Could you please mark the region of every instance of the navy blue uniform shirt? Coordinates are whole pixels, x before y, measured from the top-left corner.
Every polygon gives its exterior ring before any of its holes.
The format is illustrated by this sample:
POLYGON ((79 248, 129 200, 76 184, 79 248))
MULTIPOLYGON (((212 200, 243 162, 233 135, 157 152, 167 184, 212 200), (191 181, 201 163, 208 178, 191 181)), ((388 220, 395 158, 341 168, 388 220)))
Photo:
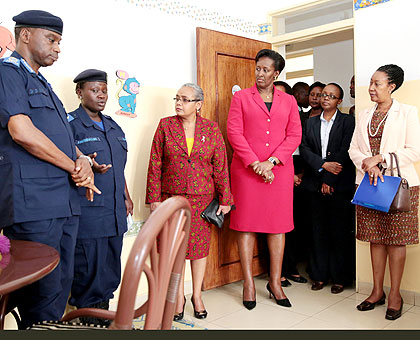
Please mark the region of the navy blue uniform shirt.
POLYGON ((80 214, 80 206, 76 188, 68 173, 52 164, 38 159, 12 140, 7 127, 10 117, 20 114, 25 114, 31 119, 33 124, 41 131, 62 151, 72 160, 76 160, 76 152, 72 133, 66 118, 66 113, 62 104, 46 80, 40 73, 36 74, 21 56, 17 52, 13 52, 11 56, 0 60, 0 228, 16 223, 54 218, 67 217, 80 214))
POLYGON ((78 238, 96 238, 120 235, 127 231, 127 225, 124 188, 125 190, 125 179, 124 172, 127 156, 127 144, 124 132, 111 117, 98 113, 104 126, 104 130, 90 118, 82 106, 79 106, 79 108, 68 115, 70 126, 73 132, 76 145, 85 155, 97 153, 96 161, 100 164, 112 164, 112 167, 104 174, 95 173, 95 186, 103 193, 100 195, 95 195, 94 201, 90 202, 85 199, 86 188, 78 188, 79 191, 82 213, 80 218, 78 238))

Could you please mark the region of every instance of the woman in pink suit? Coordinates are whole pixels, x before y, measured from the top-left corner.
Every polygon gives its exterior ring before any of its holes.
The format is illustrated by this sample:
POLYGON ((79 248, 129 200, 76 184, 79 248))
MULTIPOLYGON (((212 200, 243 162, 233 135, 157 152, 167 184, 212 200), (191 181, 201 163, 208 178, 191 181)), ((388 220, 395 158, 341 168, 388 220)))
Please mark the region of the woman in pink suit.
MULTIPOLYGON (((223 137, 218 127, 217 123, 201 117, 199 113, 204 99, 203 90, 197 85, 189 83, 183 85, 178 91, 174 99, 176 115, 161 119, 157 128, 152 144, 147 181, 146 203, 150 203, 152 212, 164 200, 175 195, 182 195, 188 199, 192 208, 192 217, 191 228, 186 257, 191 260, 191 267, 193 283, 193 293, 191 299, 193 305, 195 317, 201 319, 206 318, 207 314, 201 296, 201 291, 209 248, 210 236, 210 224, 200 217, 200 213, 206 208, 216 194, 219 199, 220 204, 217 214, 227 214, 234 201, 230 191, 227 156, 223 137)), ((174 320, 183 319, 185 304, 184 287, 181 283, 174 320)))
POLYGON ((236 210, 232 211, 230 228, 238 231, 237 240, 244 279, 243 304, 249 310, 256 306, 256 295, 252 272, 253 251, 257 233, 266 233, 270 257, 270 277, 266 288, 279 305, 286 307, 292 306, 281 288, 281 269, 286 233, 293 230, 293 197, 294 171, 292 155, 301 141, 301 125, 296 100, 291 96, 276 89, 272 84, 286 65, 282 56, 273 50, 263 49, 257 53, 255 74, 256 82, 254 86, 235 93, 232 99, 227 124, 228 139, 234 151, 231 167, 232 192, 235 198, 236 210))

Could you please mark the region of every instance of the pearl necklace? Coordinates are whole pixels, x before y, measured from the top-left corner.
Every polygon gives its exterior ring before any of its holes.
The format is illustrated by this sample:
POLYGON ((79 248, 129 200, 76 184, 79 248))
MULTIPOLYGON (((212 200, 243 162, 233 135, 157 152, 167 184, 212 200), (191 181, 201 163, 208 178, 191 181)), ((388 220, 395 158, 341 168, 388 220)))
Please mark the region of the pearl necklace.
MULTIPOLYGON (((371 123, 373 116, 376 111, 377 105, 376 105, 370 118, 368 124, 369 135, 372 137, 375 137, 377 134, 381 126, 385 121, 389 114, 389 110, 392 105, 391 103, 391 105, 388 109, 386 114, 383 119, 382 119, 378 125, 376 130, 375 133, 372 133, 371 127, 371 123)), ((379 111, 376 113, 380 114, 381 112, 379 111)))

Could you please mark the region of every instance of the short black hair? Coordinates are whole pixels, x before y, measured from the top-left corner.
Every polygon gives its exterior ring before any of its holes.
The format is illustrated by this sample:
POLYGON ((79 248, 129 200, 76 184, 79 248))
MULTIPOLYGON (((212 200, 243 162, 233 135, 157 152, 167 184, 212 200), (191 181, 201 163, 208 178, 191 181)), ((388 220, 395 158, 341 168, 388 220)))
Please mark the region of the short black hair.
POLYGON ((388 82, 396 85, 395 89, 392 92, 396 91, 403 84, 404 80, 404 72, 402 68, 394 64, 388 64, 380 67, 376 70, 378 71, 386 73, 386 74, 388 78, 388 82))
POLYGON ((339 99, 341 99, 341 101, 344 97, 344 92, 342 88, 339 84, 332 82, 330 83, 329 83, 325 86, 332 85, 338 88, 340 92, 339 99))
POLYGON ((274 62, 274 67, 276 71, 282 72, 285 66, 285 61, 283 57, 277 52, 273 50, 269 49, 261 49, 257 54, 255 58, 255 62, 257 63, 261 58, 266 57, 271 58, 274 62))
POLYGON ((23 28, 24 27, 15 27, 14 31, 15 37, 15 41, 18 42, 20 35, 20 33, 23 28))
POLYGON ((283 81, 274 81, 273 85, 276 86, 283 86, 285 89, 287 94, 292 95, 293 95, 293 92, 291 87, 290 86, 290 85, 283 81))
POLYGON ((309 88, 309 94, 314 88, 319 87, 323 90, 326 85, 324 83, 317 81, 313 83, 309 88))
POLYGON ((294 84, 292 88, 293 92, 293 93, 297 93, 298 91, 307 87, 309 87, 309 85, 307 83, 299 81, 294 84))

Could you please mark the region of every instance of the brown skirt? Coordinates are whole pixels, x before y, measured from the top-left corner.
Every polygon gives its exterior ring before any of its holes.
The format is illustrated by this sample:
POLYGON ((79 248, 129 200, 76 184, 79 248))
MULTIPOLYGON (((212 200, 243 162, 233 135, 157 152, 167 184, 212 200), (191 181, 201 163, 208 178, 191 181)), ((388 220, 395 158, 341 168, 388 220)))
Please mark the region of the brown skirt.
POLYGON ((419 243, 418 218, 419 196, 419 186, 410 187, 410 193, 411 209, 407 212, 403 212, 387 213, 359 206, 356 207, 357 225, 357 233, 356 238, 359 240, 384 245, 410 245, 419 243))
MULTIPOLYGON (((178 194, 179 196, 183 196, 187 198, 192 208, 192 216, 189 239, 187 248, 186 259, 195 260, 209 256, 209 249, 211 234, 211 224, 205 220, 200 216, 201 212, 205 209, 212 200, 214 196, 212 195, 198 195, 178 194)), ((175 195, 166 193, 162 193, 161 197, 163 201, 175 195)))

